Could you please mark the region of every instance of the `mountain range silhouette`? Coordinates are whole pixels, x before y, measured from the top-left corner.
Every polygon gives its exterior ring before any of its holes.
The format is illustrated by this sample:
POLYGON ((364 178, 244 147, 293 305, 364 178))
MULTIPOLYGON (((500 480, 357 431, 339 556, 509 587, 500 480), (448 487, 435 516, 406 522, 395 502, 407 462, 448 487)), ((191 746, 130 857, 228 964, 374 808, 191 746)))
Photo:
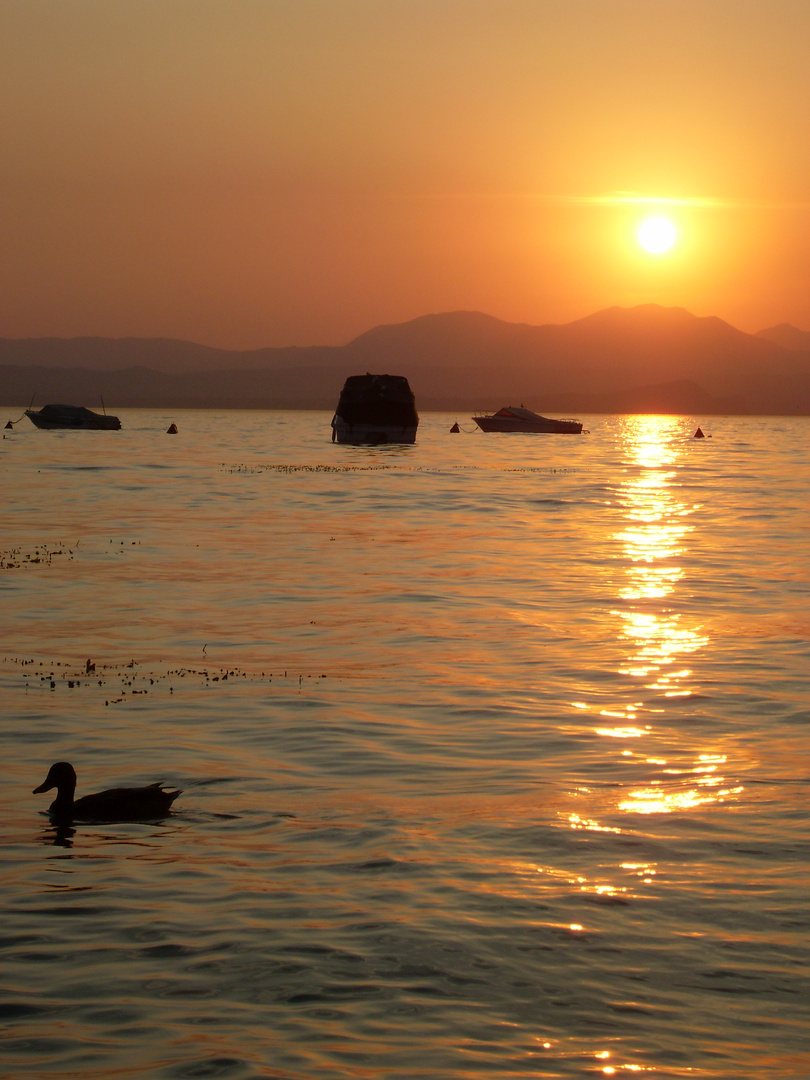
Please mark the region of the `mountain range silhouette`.
POLYGON ((102 396, 107 407, 334 408, 346 376, 367 371, 406 375, 422 410, 487 410, 518 403, 544 412, 661 413, 810 415, 810 333, 784 323, 750 335, 715 317, 698 317, 681 308, 648 304, 629 308, 612 307, 563 325, 513 324, 483 313, 462 311, 426 315, 404 323, 377 326, 345 345, 226 350, 173 339, 80 337, 76 338, 0 339, 0 400, 10 406, 59 402, 94 406, 102 396))

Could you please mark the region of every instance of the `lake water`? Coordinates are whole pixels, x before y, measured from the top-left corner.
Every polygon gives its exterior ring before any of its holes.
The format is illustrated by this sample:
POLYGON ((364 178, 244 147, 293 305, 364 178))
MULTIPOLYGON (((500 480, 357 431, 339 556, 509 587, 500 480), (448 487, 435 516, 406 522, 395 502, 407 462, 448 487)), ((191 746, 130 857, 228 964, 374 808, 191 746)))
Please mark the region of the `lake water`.
POLYGON ((414 447, 354 448, 330 444, 329 413, 130 411, 121 432, 38 432, 25 420, 2 440, 2 809, 4 1077, 374 1080, 633 1076, 779 1080, 810 1075, 810 978, 808 692, 810 621, 810 418, 588 417, 582 437, 449 434, 454 415, 425 414, 414 447), (60 758, 76 765, 80 793, 161 780, 184 791, 164 822, 55 827, 44 813, 52 796, 31 793, 60 758), (699 421, 711 439, 691 439, 699 421))

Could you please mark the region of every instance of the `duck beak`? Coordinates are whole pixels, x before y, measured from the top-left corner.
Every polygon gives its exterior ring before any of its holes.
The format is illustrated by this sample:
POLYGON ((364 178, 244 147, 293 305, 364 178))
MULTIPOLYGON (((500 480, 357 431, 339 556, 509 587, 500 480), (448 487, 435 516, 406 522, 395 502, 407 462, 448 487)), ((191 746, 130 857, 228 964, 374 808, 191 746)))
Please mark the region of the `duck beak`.
POLYGON ((32 793, 37 794, 45 792, 52 789, 54 785, 51 783, 49 784, 47 778, 46 781, 34 789, 32 793))

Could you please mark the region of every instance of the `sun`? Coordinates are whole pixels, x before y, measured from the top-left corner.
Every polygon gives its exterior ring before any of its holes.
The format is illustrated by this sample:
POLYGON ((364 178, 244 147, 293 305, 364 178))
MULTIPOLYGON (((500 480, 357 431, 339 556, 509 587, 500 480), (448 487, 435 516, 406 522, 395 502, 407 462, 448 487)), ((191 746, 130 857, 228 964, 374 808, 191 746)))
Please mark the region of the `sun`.
POLYGON ((653 254, 660 254, 669 250, 675 242, 676 236, 676 231, 672 222, 663 217, 652 217, 645 220, 638 229, 638 241, 644 249, 653 254))

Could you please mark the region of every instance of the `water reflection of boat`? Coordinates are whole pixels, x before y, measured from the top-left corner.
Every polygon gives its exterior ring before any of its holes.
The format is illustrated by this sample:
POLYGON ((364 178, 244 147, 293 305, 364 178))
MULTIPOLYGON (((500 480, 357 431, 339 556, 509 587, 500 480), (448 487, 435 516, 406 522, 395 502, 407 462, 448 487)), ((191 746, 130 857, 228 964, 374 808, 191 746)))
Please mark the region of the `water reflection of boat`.
POLYGON ((44 405, 40 410, 27 409, 24 414, 40 429, 107 430, 119 430, 121 426, 120 419, 116 416, 96 413, 84 407, 59 404, 44 405))
POLYGON ((485 432, 557 433, 580 434, 583 427, 582 423, 573 419, 557 419, 547 418, 522 407, 504 407, 491 415, 477 415, 472 418, 479 427, 485 432))
POLYGON ((374 445, 390 443, 414 443, 418 424, 414 395, 405 377, 401 376, 367 374, 347 377, 332 422, 332 441, 357 445, 374 445))

